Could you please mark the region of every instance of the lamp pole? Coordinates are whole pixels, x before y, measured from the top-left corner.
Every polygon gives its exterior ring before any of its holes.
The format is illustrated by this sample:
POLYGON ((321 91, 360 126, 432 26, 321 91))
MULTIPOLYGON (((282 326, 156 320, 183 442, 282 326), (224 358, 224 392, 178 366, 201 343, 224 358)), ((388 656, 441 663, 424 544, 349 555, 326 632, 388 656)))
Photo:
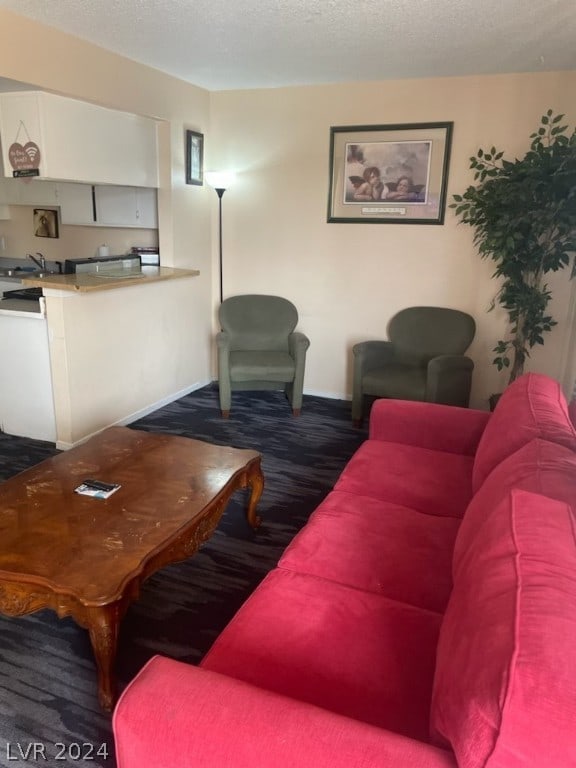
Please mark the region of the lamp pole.
POLYGON ((222 214, 222 198, 224 193, 235 180, 235 173, 230 171, 206 171, 204 175, 206 181, 217 193, 219 200, 219 270, 220 292, 220 304, 223 300, 223 237, 222 214))
POLYGON ((220 304, 223 300, 223 241, 222 218, 222 198, 226 188, 219 187, 215 189, 219 199, 219 273, 220 295, 220 304))

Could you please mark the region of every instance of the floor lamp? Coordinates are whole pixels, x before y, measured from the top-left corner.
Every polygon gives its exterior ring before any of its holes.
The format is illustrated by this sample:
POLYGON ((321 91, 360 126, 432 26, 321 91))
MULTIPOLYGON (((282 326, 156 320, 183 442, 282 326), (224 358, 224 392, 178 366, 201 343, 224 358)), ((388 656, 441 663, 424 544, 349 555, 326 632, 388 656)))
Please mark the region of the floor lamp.
POLYGON ((228 189, 234 181, 235 175, 231 172, 206 171, 204 176, 208 185, 214 188, 218 196, 219 201, 219 272, 220 294, 220 304, 223 300, 223 246, 222 223, 222 198, 226 189, 228 189))

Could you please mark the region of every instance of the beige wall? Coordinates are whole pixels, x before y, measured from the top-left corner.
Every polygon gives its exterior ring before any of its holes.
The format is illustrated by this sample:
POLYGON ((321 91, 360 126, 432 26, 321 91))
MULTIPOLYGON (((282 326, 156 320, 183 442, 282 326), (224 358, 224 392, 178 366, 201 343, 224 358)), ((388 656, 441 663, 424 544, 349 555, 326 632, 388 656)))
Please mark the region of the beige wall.
MULTIPOLYGON (((567 113, 572 125, 576 120, 573 96, 576 73, 566 73, 412 80, 220 93, 211 94, 212 137, 221 164, 239 171, 238 183, 224 195, 224 230, 225 294, 256 292, 280 293, 299 306, 301 328, 311 337, 304 390, 331 395, 348 396, 351 386, 351 345, 360 340, 385 337, 388 318, 407 305, 435 304, 467 310, 477 319, 478 331, 471 353, 476 363, 472 403, 486 408, 488 395, 501 387, 503 379, 491 364, 492 348, 506 327, 502 311, 486 312, 497 286, 491 278, 493 263, 481 261, 472 248, 472 230, 456 223, 452 210, 447 210, 445 225, 326 224, 330 126, 454 121, 454 131, 448 193, 462 192, 473 179, 468 159, 481 146, 497 145, 511 155, 524 153, 543 113, 549 108, 567 113)), ((550 280, 555 296, 553 312, 560 324, 533 356, 530 367, 560 378, 563 374, 562 350, 568 330, 567 317, 571 286, 567 272, 550 280)))
MULTIPOLYGON (((565 112, 572 125, 576 120, 574 102, 575 72, 397 81, 233 92, 207 92, 87 44, 0 10, 0 74, 66 95, 160 119, 160 246, 164 264, 201 269, 194 300, 188 371, 190 382, 205 380, 216 372, 210 343, 217 302, 217 199, 212 189, 184 185, 184 127, 206 133, 206 167, 236 169, 239 182, 223 196, 225 294, 252 292, 280 293, 292 299, 300 309, 300 326, 311 338, 304 390, 332 396, 350 395, 352 345, 362 339, 383 338, 390 315, 410 304, 440 304, 470 311, 477 319, 478 331, 471 353, 476 362, 472 404, 485 408, 488 395, 501 387, 504 380, 490 363, 492 347, 505 328, 503 313, 486 311, 495 292, 491 263, 482 262, 473 250, 471 230, 457 225, 452 211, 447 211, 445 226, 408 225, 326 224, 329 126, 444 121, 455 122, 448 192, 461 192, 472 180, 467 160, 479 147, 495 144, 512 154, 524 152, 541 115, 548 107, 565 112)), ((565 376, 572 289, 565 274, 550 279, 555 297, 552 310, 559 324, 542 348, 535 351, 530 367, 560 378, 565 376)))

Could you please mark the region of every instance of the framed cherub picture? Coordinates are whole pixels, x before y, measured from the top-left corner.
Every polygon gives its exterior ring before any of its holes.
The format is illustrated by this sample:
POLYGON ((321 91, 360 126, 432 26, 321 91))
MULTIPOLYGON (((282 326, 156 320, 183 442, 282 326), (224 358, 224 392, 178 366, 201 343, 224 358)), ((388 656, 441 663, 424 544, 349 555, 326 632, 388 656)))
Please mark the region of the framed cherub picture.
POLYGON ((442 224, 444 220, 445 204, 452 130, 453 123, 416 124, 332 127, 330 134, 330 164, 328 222, 442 224))

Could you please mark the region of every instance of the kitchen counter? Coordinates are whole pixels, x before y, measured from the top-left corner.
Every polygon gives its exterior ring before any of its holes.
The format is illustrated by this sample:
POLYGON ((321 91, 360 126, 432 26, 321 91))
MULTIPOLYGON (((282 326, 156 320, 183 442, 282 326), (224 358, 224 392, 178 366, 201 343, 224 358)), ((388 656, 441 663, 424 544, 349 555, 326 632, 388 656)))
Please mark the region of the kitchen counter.
POLYGON ((200 274, 198 270, 163 267, 143 267, 141 272, 119 271, 116 275, 111 270, 108 274, 98 273, 52 274, 41 277, 20 277, 22 283, 28 287, 38 287, 69 291, 85 292, 102 291, 117 288, 123 288, 135 285, 141 285, 161 281, 172 280, 185 277, 196 276, 200 274))

